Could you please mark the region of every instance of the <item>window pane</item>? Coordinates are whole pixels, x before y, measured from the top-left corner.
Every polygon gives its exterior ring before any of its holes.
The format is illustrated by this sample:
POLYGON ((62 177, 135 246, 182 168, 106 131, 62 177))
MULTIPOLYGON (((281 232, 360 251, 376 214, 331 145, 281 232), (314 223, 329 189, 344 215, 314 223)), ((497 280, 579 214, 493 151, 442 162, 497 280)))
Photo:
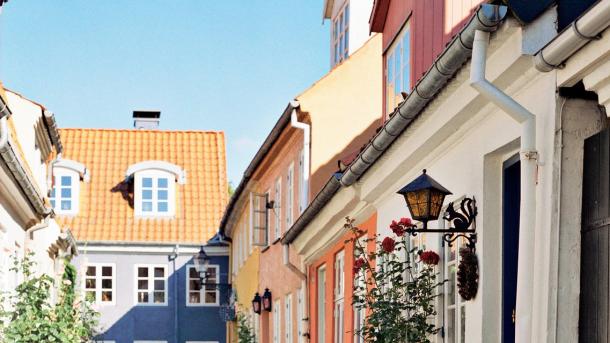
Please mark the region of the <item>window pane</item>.
POLYGON ((165 293, 163 292, 154 292, 154 303, 164 303, 165 299, 165 293))
POLYGON ((138 277, 147 277, 148 275, 148 268, 146 267, 139 267, 138 270, 138 277))
POLYGON ((61 179, 61 185, 64 186, 70 186, 72 182, 71 183, 72 179, 70 176, 62 176, 61 179))
POLYGON ((143 202, 142 205, 142 211, 145 212, 152 212, 152 202, 143 202))
POLYGON ((168 198, 168 191, 166 190, 159 190, 158 193, 158 199, 161 200, 167 200, 168 198))
POLYGON ((50 195, 51 198, 54 198, 55 196, 55 188, 54 186, 51 190, 50 195))
POLYGON ((191 290, 195 290, 197 291, 201 289, 201 282, 198 278, 197 280, 190 280, 189 283, 189 289, 191 290))
POLYGON ((142 193, 142 198, 145 200, 151 200, 152 198, 152 190, 143 190, 142 193))
POLYGON ((164 277, 164 268, 160 267, 155 267, 154 270, 154 276, 157 277, 164 277))
POLYGON ((465 306, 462 306, 460 310, 460 341, 463 343, 467 342, 466 341, 465 338, 466 318, 465 306))
POLYGON ((447 284, 448 290, 448 304, 451 305, 455 304, 455 277, 456 269, 455 265, 451 265, 449 268, 449 280, 447 284))
POLYGON ((141 290, 147 290, 148 288, 148 280, 138 280, 138 289, 141 290))
POLYGON ((89 276, 95 276, 96 271, 96 267, 94 266, 88 266, 87 268, 86 275, 89 276))
POLYGON ((62 188, 61 191, 61 197, 64 198, 71 198, 71 188, 62 188))
POLYGON ((53 199, 50 200, 51 204, 51 207, 54 208, 55 208, 56 204, 55 200, 53 199))
POLYGON ((96 298, 95 291, 87 291, 85 296, 87 300, 91 302, 95 302, 96 298))
POLYGON ((168 179, 166 178, 159 178, 158 181, 158 188, 167 188, 168 186, 168 179))
POLYGON ((94 279, 86 279, 85 283, 85 287, 88 289, 95 289, 96 287, 96 280, 94 279))
POLYGON ((455 341, 455 310, 453 309, 448 309, 447 314, 448 312, 448 316, 446 324, 446 335, 447 343, 454 343, 455 341))
POLYGON ((104 302, 111 302, 112 300, 112 292, 110 291, 103 291, 101 294, 101 301, 104 302))
POLYGON ((103 279, 102 282, 102 288, 105 289, 112 289, 112 279, 103 279))
POLYGON ((201 296, 199 292, 190 292, 189 295, 189 303, 200 303, 201 301, 201 296))
POLYGON ((206 292, 205 297, 205 302, 208 303, 216 303, 216 292, 206 292))
POLYGON ((103 268, 102 266, 102 276, 112 276, 112 267, 108 266, 104 266, 103 268))
POLYGON ((141 303, 148 303, 149 299, 148 293, 146 292, 138 292, 138 302, 141 303))
POLYGON ((165 281, 163 280, 155 280, 154 283, 154 290, 160 291, 165 290, 165 281))
POLYGON ((71 208, 71 201, 69 200, 62 200, 61 203, 61 209, 64 210, 70 210, 71 208))
POLYGON ((144 177, 146 178, 142 178, 142 187, 148 187, 148 188, 152 187, 152 178, 150 178, 144 177))
POLYGON ((197 278, 198 280, 199 276, 196 270, 196 269, 191 267, 190 269, 189 267, 189 277, 192 278, 197 278))
POLYGON ((168 203, 166 202, 159 202, 158 205, 158 212, 168 212, 168 203))

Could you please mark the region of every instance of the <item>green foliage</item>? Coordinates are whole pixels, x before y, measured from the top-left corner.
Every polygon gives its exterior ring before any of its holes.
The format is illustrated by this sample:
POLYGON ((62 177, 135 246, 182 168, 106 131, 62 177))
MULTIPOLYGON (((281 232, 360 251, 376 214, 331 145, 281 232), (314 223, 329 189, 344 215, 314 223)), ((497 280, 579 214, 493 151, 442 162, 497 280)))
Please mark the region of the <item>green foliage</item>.
POLYGON ((364 325, 356 333, 367 342, 385 343, 404 342, 431 343, 431 337, 440 330, 433 323, 436 312, 434 305, 436 298, 440 295, 436 292, 444 282, 438 282, 433 264, 426 264, 420 259, 409 259, 417 251, 408 249, 407 236, 402 231, 397 241, 389 238, 380 241, 376 238, 358 239, 365 233, 353 225, 355 220, 348 218, 345 227, 352 231, 354 237, 348 241, 354 243, 356 259, 354 266, 355 279, 353 304, 357 308, 365 311, 364 325), (374 241, 378 251, 368 253, 366 246, 369 241, 374 241))
POLYGON ((237 317, 238 325, 238 343, 256 343, 256 338, 248 316, 242 313, 238 313, 237 317))
POLYGON ((77 273, 75 267, 67 261, 58 291, 57 301, 54 305, 51 300, 51 293, 54 281, 49 275, 34 276, 34 264, 30 255, 21 260, 14 259, 13 271, 21 271, 25 280, 16 289, 14 294, 10 294, 3 299, 2 303, 8 303, 8 308, 0 308, 0 338, 7 343, 26 343, 45 342, 74 343, 87 342, 93 337, 98 315, 92 308, 89 302, 82 300, 75 291, 76 277, 77 273))

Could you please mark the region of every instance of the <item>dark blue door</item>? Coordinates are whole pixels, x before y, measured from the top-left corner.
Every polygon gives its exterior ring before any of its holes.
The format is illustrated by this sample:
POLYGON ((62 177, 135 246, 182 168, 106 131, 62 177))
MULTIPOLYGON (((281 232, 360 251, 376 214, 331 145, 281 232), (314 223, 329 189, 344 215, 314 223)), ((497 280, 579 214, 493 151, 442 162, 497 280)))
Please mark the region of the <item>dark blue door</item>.
POLYGON ((520 165, 519 156, 517 155, 505 162, 503 166, 503 185, 502 202, 503 206, 502 215, 502 283, 502 343, 515 343, 515 316, 517 281, 518 251, 520 206, 520 165))

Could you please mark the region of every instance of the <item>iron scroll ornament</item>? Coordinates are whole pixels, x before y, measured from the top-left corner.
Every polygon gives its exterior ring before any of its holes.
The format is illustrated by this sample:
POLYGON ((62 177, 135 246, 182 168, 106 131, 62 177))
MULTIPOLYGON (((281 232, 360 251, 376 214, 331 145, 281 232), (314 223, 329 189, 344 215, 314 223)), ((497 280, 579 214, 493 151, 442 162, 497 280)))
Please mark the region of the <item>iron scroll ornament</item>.
POLYGON ((453 202, 449 203, 443 219, 449 222, 449 227, 443 236, 443 240, 451 247, 456 240, 461 237, 468 240, 467 247, 474 251, 476 246, 477 239, 476 228, 476 217, 478 213, 476 205, 476 201, 474 197, 461 199, 460 207, 456 210, 453 202))

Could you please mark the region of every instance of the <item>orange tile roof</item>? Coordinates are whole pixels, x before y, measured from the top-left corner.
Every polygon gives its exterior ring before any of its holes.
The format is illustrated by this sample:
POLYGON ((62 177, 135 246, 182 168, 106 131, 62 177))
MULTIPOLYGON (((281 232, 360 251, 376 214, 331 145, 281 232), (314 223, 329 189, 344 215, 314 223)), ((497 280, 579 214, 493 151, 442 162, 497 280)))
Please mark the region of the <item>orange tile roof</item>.
POLYGON ((164 242, 201 244, 211 238, 216 232, 228 198, 224 132, 198 131, 122 130, 104 129, 59 129, 64 145, 63 158, 74 160, 85 164, 91 175, 90 183, 81 182, 80 207, 77 216, 58 216, 59 222, 70 229, 78 241, 164 242), (127 168, 132 164, 147 160, 161 160, 176 164, 186 171, 187 179, 184 185, 176 184, 177 201, 175 219, 135 218, 133 209, 116 188, 124 181, 127 168))

